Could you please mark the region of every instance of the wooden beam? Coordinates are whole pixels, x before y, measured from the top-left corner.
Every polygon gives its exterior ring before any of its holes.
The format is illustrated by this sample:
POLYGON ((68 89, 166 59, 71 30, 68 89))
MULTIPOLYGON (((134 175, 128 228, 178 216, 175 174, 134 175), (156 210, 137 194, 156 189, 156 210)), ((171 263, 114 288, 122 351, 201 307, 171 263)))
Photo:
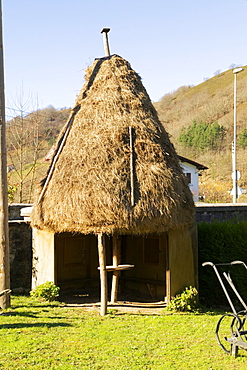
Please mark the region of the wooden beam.
POLYGON ((166 267, 166 279, 165 283, 166 287, 166 303, 169 304, 171 299, 171 275, 169 259, 169 245, 167 241, 166 251, 165 249, 166 257, 165 263, 166 267))
POLYGON ((130 125, 129 130, 129 136, 130 154, 130 187, 131 195, 130 193, 131 201, 131 206, 133 207, 135 204, 134 187, 134 154, 133 137, 133 129, 130 125))
POLYGON ((119 270, 121 270, 116 268, 119 266, 120 259, 121 237, 116 235, 113 235, 112 239, 113 249, 113 269, 115 266, 115 269, 113 271, 112 282, 111 299, 111 303, 113 303, 117 302, 118 289, 119 273, 120 273, 119 270))
POLYGON ((105 235, 103 234, 98 234, 98 251, 99 257, 100 275, 101 303, 100 312, 101 316, 102 316, 106 315, 107 311, 107 298, 108 294, 107 289, 107 281, 106 260, 106 252, 105 239, 105 235))
POLYGON ((104 44, 105 54, 106 56, 110 56, 110 50, 109 46, 108 33, 110 30, 110 28, 103 28, 101 31, 102 35, 103 33, 104 44))
POLYGON ((2 1, 0 0, 0 179, 1 177, 0 184, 0 291, 5 291, 5 294, 2 295, 0 299, 0 306, 3 310, 10 306, 10 296, 7 292, 10 288, 10 271, 9 248, 8 212, 7 174, 7 170, 6 137, 5 110, 4 76, 3 44, 2 29, 2 1))
MULTIPOLYGON (((106 271, 110 271, 108 272, 115 271, 126 270, 130 269, 134 267, 134 265, 128 264, 122 264, 124 265, 112 266, 114 265, 106 266, 106 271)), ((100 267, 97 268, 100 270, 100 267)))

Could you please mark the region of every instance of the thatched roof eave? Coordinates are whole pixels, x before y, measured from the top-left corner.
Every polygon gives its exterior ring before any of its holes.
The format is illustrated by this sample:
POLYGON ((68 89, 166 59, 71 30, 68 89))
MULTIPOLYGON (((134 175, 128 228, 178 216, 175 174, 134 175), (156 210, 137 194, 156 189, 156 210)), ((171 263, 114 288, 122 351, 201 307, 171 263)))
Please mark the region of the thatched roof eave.
POLYGON ((38 199, 32 213, 32 225, 40 229, 45 228, 59 233, 64 231, 96 234, 102 232, 109 234, 140 234, 166 231, 171 228, 192 223, 194 219, 194 205, 192 196, 179 164, 179 160, 166 132, 158 119, 157 114, 139 77, 122 57, 115 55, 95 61, 87 71, 86 82, 79 95, 68 121, 60 135, 48 174, 40 186, 38 199))

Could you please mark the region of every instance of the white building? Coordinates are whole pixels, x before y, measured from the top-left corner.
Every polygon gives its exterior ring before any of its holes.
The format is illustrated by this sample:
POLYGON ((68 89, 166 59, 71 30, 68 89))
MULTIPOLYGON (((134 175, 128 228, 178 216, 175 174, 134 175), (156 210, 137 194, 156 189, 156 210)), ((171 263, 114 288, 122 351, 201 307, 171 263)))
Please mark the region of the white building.
POLYGON ((194 202, 198 202, 199 200, 199 181, 200 171, 202 171, 207 169, 209 168, 199 163, 186 158, 181 156, 179 156, 180 164, 185 175, 188 180, 188 183, 190 188, 193 195, 194 202))

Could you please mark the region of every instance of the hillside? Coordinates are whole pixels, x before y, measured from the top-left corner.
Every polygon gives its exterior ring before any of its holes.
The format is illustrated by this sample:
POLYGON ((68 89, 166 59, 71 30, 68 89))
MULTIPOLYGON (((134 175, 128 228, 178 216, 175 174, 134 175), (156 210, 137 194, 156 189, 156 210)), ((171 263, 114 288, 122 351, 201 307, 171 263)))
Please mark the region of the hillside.
POLYGON ((20 203, 29 203, 33 201, 35 185, 43 178, 50 163, 44 160, 46 155, 55 141, 61 129, 67 120, 70 109, 57 110, 51 106, 41 110, 37 110, 25 115, 20 110, 20 114, 6 123, 7 160, 8 168, 8 180, 9 200, 20 203))
MULTIPOLYGON (((193 87, 187 86, 181 87, 176 91, 170 94, 165 95, 160 101, 154 104, 160 119, 169 134, 178 154, 187 157, 205 165, 210 168, 201 176, 200 187, 201 193, 205 193, 206 201, 215 202, 231 202, 233 198, 229 195, 228 191, 232 189, 232 181, 231 177, 232 169, 233 115, 233 76, 232 69, 217 75, 198 85, 193 87), (210 124, 216 121, 225 128, 225 136, 223 141, 217 150, 208 149, 200 150, 189 147, 185 147, 178 139, 181 133, 183 126, 186 130, 195 120, 198 124, 203 122, 210 124)), ((244 66, 245 70, 237 75, 237 141, 247 127, 247 68, 244 66)), ((246 161, 247 145, 244 149, 237 145, 237 169, 241 172, 241 177, 238 184, 242 188, 247 188, 247 165, 246 161)), ((247 201, 246 195, 242 195, 238 201, 243 202, 247 201)))
MULTIPOLYGON (((205 200, 209 202, 231 202, 232 198, 228 192, 232 187, 232 181, 231 177, 232 169, 233 113, 233 73, 230 69, 196 86, 183 86, 173 93, 167 94, 158 102, 154 104, 160 119, 169 135, 179 155, 192 159, 209 167, 200 178, 200 192, 205 195, 205 200), (198 124, 203 122, 209 125, 216 121, 225 129, 225 136, 219 147, 215 150, 208 148, 202 150, 185 147, 178 139, 184 126, 186 130, 195 120, 198 124)), ((7 137, 8 165, 15 167, 8 174, 10 187, 14 188, 13 193, 15 202, 32 202, 35 184, 42 179, 50 163, 44 162, 44 158, 56 139, 61 129, 67 120, 70 109, 57 110, 51 106, 42 110, 38 110, 26 115, 21 114, 7 123, 7 137)), ((238 139, 245 128, 247 130, 247 66, 244 71, 237 75, 237 127, 238 139)), ((247 190, 247 165, 246 161, 247 147, 243 148, 237 145, 237 168, 241 174, 238 186, 247 190)), ((247 203, 247 195, 243 194, 238 201, 247 203)), ((246 133, 246 146, 247 144, 247 132, 246 133)))

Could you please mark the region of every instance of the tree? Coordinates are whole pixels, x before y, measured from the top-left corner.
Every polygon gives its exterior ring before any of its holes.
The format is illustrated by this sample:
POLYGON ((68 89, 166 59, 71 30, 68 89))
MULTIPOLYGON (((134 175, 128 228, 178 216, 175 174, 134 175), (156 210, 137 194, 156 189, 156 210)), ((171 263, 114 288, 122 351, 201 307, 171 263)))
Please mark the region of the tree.
POLYGON ((221 72, 222 71, 218 69, 218 71, 217 69, 214 73, 214 76, 218 76, 221 72))
POLYGON ((238 143, 240 147, 245 148, 247 145, 247 130, 245 127, 239 135, 239 138, 238 143))
POLYGON ((34 111, 31 98, 24 100, 24 92, 20 92, 20 96, 16 101, 14 111, 20 113, 12 119, 7 122, 7 144, 9 165, 13 167, 9 174, 9 190, 18 188, 16 194, 11 193, 12 199, 14 195, 16 200, 21 203, 30 203, 33 201, 34 185, 44 176, 47 169, 48 163, 43 160, 59 133, 61 128, 64 124, 68 117, 69 109, 64 109, 57 112, 53 105, 41 110, 36 107, 34 111))
POLYGON ((26 113, 33 109, 31 108, 32 102, 30 98, 24 101, 23 96, 24 96, 22 92, 15 105, 16 107, 15 111, 19 111, 19 115, 14 117, 12 120, 7 123, 7 137, 8 159, 13 169, 9 174, 9 178, 13 183, 8 185, 11 187, 16 186, 18 187, 18 201, 21 203, 31 203, 34 189, 34 184, 36 179, 37 169, 40 165, 38 161, 42 154, 45 155, 48 146, 41 134, 41 127, 46 116, 44 118, 39 109, 37 109, 31 113, 26 113))
POLYGON ((25 202, 30 203, 32 195, 38 157, 40 149, 39 134, 39 130, 40 122, 38 112, 29 119, 25 113, 29 107, 29 100, 23 103, 21 98, 19 101, 19 115, 9 122, 7 126, 7 137, 8 157, 14 169, 11 171, 10 176, 14 177, 15 181, 18 185, 19 202, 21 203, 25 202), (25 189, 25 193, 24 190, 27 186, 30 189, 25 189))
POLYGON ((186 147, 193 147, 194 149, 198 149, 203 150, 207 148, 214 150, 218 149, 223 140, 226 133, 224 126, 220 126, 217 121, 210 124, 204 122, 198 123, 194 120, 192 124, 188 128, 182 127, 178 140, 180 142, 186 147))

